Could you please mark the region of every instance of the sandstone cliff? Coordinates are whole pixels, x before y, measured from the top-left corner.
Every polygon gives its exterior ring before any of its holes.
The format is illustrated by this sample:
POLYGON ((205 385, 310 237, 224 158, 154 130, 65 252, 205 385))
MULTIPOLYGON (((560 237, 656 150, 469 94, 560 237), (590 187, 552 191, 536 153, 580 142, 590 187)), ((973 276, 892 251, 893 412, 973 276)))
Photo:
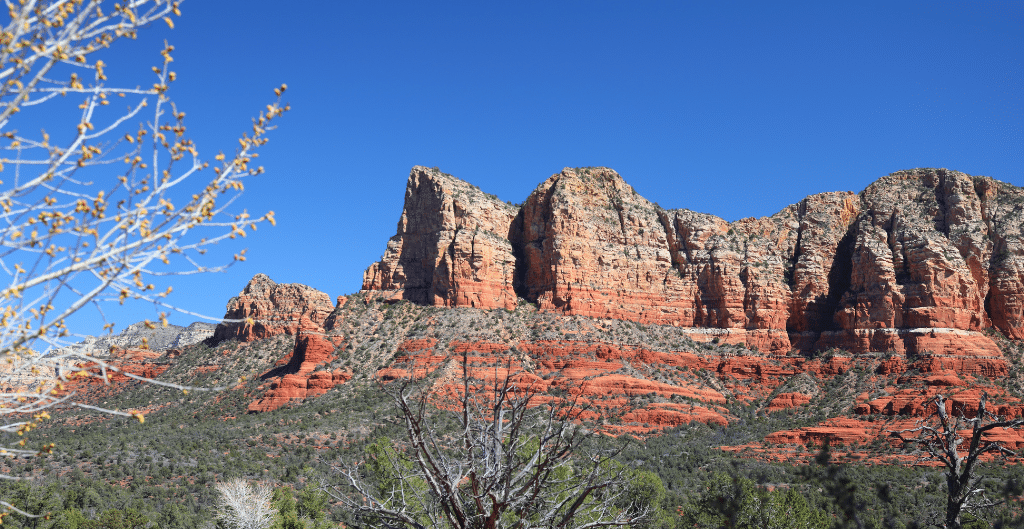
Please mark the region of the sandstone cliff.
POLYGON ((606 168, 566 169, 541 183, 520 208, 514 208, 449 175, 416 166, 410 174, 402 218, 382 260, 372 265, 364 276, 363 291, 428 305, 509 308, 521 297, 550 312, 678 326, 697 341, 717 339, 775 352, 820 350, 837 347, 857 352, 888 351, 974 357, 1002 363, 1000 352, 981 331, 993 326, 1011 338, 1024 338, 1024 246, 1020 234, 1024 215, 1024 190, 995 180, 942 169, 917 169, 884 176, 859 194, 841 192, 812 195, 770 217, 732 222, 687 210, 664 210, 640 196, 614 171, 606 168))
MULTIPOLYGON (((323 292, 302 284, 277 284, 264 274, 256 274, 239 295, 228 302, 224 318, 226 322, 218 326, 214 338, 218 341, 235 338, 241 342, 254 342, 285 335, 295 338, 291 352, 277 360, 273 367, 259 376, 270 387, 249 406, 249 411, 268 411, 279 408, 292 400, 322 394, 331 388, 348 380, 352 374, 341 370, 333 371, 315 371, 336 358, 332 354, 336 346, 343 341, 341 337, 326 337, 324 326, 335 307, 329 296, 323 292)), ((345 297, 338 297, 339 305, 344 303, 345 297)))
POLYGON ((340 369, 332 371, 320 369, 337 358, 334 354, 335 349, 343 340, 340 336, 328 337, 322 327, 305 317, 301 317, 293 351, 276 362, 275 367, 261 376, 263 380, 271 381, 267 392, 248 406, 250 412, 272 411, 295 399, 301 399, 320 395, 337 385, 348 381, 351 377, 351 373, 340 369))
POLYGON ((218 325, 214 335, 214 340, 237 339, 243 342, 272 337, 281 334, 295 335, 299 331, 301 319, 307 318, 317 326, 321 326, 334 308, 331 298, 325 293, 308 286, 300 284, 278 284, 263 274, 256 274, 239 295, 228 301, 224 318, 226 322, 218 325))
POLYGON ((408 180, 403 213, 398 225, 398 232, 388 243, 386 252, 381 261, 371 266, 364 275, 364 289, 389 292, 397 299, 405 299, 421 304, 441 306, 465 306, 481 308, 510 308, 516 306, 517 298, 512 286, 515 263, 512 245, 508 238, 517 210, 465 182, 435 170, 418 166, 413 168, 408 180))

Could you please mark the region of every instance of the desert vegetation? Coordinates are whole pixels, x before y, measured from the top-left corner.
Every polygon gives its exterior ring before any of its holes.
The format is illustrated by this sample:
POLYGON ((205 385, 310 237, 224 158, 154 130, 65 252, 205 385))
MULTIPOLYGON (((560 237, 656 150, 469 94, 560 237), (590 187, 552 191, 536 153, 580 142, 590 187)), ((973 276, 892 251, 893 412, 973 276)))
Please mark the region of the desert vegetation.
MULTIPOLYGON (((409 486, 406 510, 426 517, 423 469, 416 467, 416 439, 410 436, 408 417, 425 422, 419 431, 441 447, 449 466, 465 455, 463 437, 467 433, 462 416, 410 390, 427 387, 432 398, 460 386, 433 386, 438 380, 463 383, 462 370, 489 377, 508 372, 506 355, 453 356, 460 361, 415 384, 400 378, 382 386, 380 377, 355 378, 314 397, 295 399, 272 411, 247 414, 247 408, 274 379, 260 379, 296 346, 296 337, 281 335, 253 342, 209 341, 184 348, 162 376, 172 381, 189 376, 196 385, 246 377, 243 382, 219 393, 189 392, 126 381, 111 393, 80 391, 101 407, 120 405, 147 410, 145 423, 84 410, 68 410, 31 433, 31 442, 59 447, 49 456, 8 463, 8 472, 28 476, 30 480, 2 484, 7 498, 29 512, 51 514, 49 519, 9 515, 3 522, 16 527, 90 527, 90 523, 114 524, 115 517, 157 527, 212 527, 222 506, 218 484, 241 480, 250 486, 265 485, 276 491, 271 503, 271 526, 294 527, 322 524, 375 527, 382 520, 358 508, 346 477, 339 469, 354 470, 359 484, 392 493, 386 484, 409 486)), ((628 483, 641 484, 654 517, 632 521, 632 527, 827 527, 924 527, 931 518, 945 516, 947 474, 885 436, 862 442, 803 441, 798 445, 769 440, 775 432, 817 428, 823 421, 842 419, 856 404, 856 395, 873 387, 872 372, 856 367, 826 379, 804 373, 776 392, 758 393, 755 382, 743 387, 743 379, 718 379, 698 368, 660 370, 627 361, 630 376, 657 377, 694 376, 708 384, 735 384, 760 398, 727 400, 721 412, 730 419, 723 424, 695 420, 638 434, 588 435, 577 455, 600 454, 628 483), (765 406, 781 392, 807 391, 810 384, 821 389, 807 405, 770 411, 765 406)), ((585 339, 587 326, 614 326, 613 322, 546 316, 524 304, 522 312, 437 309, 407 304, 367 303, 355 297, 343 327, 351 342, 378 352, 352 363, 360 369, 379 369, 393 362, 415 361, 423 351, 408 350, 396 360, 388 357, 382 326, 410 327, 420 342, 438 334, 458 336, 475 326, 482 337, 515 327, 517 319, 564 330, 585 339)), ((977 476, 992 503, 1008 500, 980 511, 987 525, 968 515, 961 517, 964 527, 1003 527, 1019 518, 1020 466, 985 459, 977 476)), ((669 329, 621 322, 617 335, 628 342, 675 348, 669 329)), ((556 427, 614 428, 628 410, 619 410, 617 416, 590 422, 550 423, 556 427)), ((636 408, 673 400, 642 393, 629 400, 628 407, 636 408)), ((689 346, 702 354, 755 355, 728 347, 689 346)), ((874 415, 883 432, 904 430, 913 425, 874 415)), ((518 366, 537 374, 528 354, 519 352, 518 366)), ((556 408, 529 408, 532 421, 556 408)), ((486 424, 486 406, 479 406, 475 424, 486 424)), ((548 382, 562 379, 555 373, 547 380, 535 374, 529 380, 548 382)), ((349 362, 341 344, 336 363, 349 362)), ((515 351, 530 349, 521 340, 515 351)), ((450 395, 466 395, 465 386, 450 395)), ((529 434, 518 441, 529 445, 529 434)))

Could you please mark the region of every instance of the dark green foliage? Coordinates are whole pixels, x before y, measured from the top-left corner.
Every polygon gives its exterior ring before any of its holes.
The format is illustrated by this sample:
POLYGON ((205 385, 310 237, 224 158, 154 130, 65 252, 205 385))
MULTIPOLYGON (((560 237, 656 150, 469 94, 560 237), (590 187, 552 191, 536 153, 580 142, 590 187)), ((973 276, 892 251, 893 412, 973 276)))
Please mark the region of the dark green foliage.
POLYGON ((281 487, 274 490, 273 505, 278 510, 278 515, 271 529, 305 529, 304 524, 299 520, 296 503, 294 499, 292 490, 287 487, 281 487))
MULTIPOLYGON (((367 387, 347 394, 331 393, 305 404, 259 415, 242 415, 226 422, 211 410, 213 397, 205 395, 188 396, 195 403, 151 415, 143 426, 132 420, 111 419, 82 426, 51 425, 38 433, 59 446, 55 455, 35 462, 37 478, 31 482, 0 482, 0 492, 17 505, 33 512, 52 513, 51 521, 13 516, 5 517, 3 527, 76 527, 72 519, 96 520, 104 511, 132 507, 162 528, 192 529, 212 520, 216 496, 212 484, 234 477, 292 485, 295 519, 334 523, 345 520, 345 512, 331 512, 315 499, 315 476, 328 473, 327 462, 362 454, 372 440, 401 438, 375 388, 367 387), (328 444, 330 448, 317 450, 309 444, 299 444, 298 433, 328 444), (79 468, 74 464, 86 450, 91 457, 79 468), (365 433, 356 434, 352 429, 367 426, 365 433), (106 464, 94 463, 102 456, 106 464)), ((800 467, 734 458, 716 447, 751 442, 773 431, 811 424, 816 418, 781 415, 763 416, 736 404, 732 409, 738 420, 728 428, 693 423, 626 446, 618 460, 635 469, 656 473, 663 484, 662 514, 650 527, 674 527, 676 509, 695 500, 703 484, 717 473, 742 477, 761 487, 789 488, 802 494, 811 508, 832 512, 833 519, 854 526, 844 513, 846 504, 862 509, 861 520, 865 527, 913 527, 944 501, 941 475, 936 469, 834 464, 800 467), (857 485, 851 493, 843 493, 843 483, 857 485)), ((1020 467, 993 467, 989 490, 1019 490, 1020 467)), ((990 522, 1012 519, 1012 513, 989 516, 990 522)))
MULTIPOLYGON (((371 440, 400 437, 375 388, 369 387, 344 395, 329 394, 301 406, 225 421, 209 411, 210 395, 193 396, 195 404, 151 415, 143 426, 136 421, 115 419, 83 426, 51 426, 40 433, 58 444, 58 454, 36 462, 40 477, 32 482, 0 483, 0 489, 19 507, 53 514, 52 522, 73 516, 72 509, 91 521, 104 511, 132 506, 161 527, 195 528, 213 519, 214 483, 236 476, 293 485, 296 519, 342 521, 343 512, 325 513, 317 519, 311 477, 328 470, 323 462, 362 453, 371 440), (316 450, 297 441, 299 432, 327 441, 331 432, 337 437, 328 450, 316 450), (67 468, 87 450, 90 462, 57 478, 52 470, 67 468), (352 426, 371 425, 366 434, 352 435, 352 426), (109 462, 103 466, 93 463, 101 455, 109 462)), ((935 469, 880 466, 819 465, 805 468, 746 459, 736 460, 716 447, 751 442, 772 431, 810 424, 813 419, 775 415, 766 417, 736 405, 737 421, 728 428, 696 424, 667 431, 662 435, 628 444, 618 460, 636 469, 656 473, 663 483, 662 518, 657 527, 670 527, 677 507, 693 502, 702 485, 716 473, 735 474, 763 487, 780 485, 801 492, 811 507, 831 511, 837 520, 844 520, 843 497, 822 486, 834 470, 840 468, 848 483, 857 484, 852 500, 863 508, 864 527, 911 527, 942 501, 942 477, 935 469)), ((993 468, 994 483, 1020 482, 1019 467, 993 468)), ((4 527, 51 527, 45 523, 13 515, 4 519, 4 527)))
POLYGON ((750 479, 718 473, 702 485, 700 495, 683 508, 682 526, 713 529, 721 528, 738 529, 828 529, 831 524, 827 512, 809 506, 803 495, 793 489, 773 490, 758 486, 750 479))
MULTIPOLYGON (((842 515, 842 525, 846 526, 859 527, 863 525, 861 520, 868 501, 861 493, 861 484, 850 476, 851 473, 846 471, 847 467, 832 463, 830 445, 826 442, 816 457, 813 465, 800 469, 800 475, 808 482, 821 488, 826 496, 832 499, 837 509, 842 515)), ((891 502, 891 487, 886 483, 878 489, 878 497, 885 502, 891 502)))
POLYGON ((99 516, 97 520, 87 522, 83 529, 144 529, 150 522, 150 520, 134 509, 129 508, 125 510, 112 509, 105 511, 99 516))
POLYGON ((53 525, 54 529, 85 529, 96 522, 89 519, 77 508, 71 508, 63 510, 56 514, 53 525))
POLYGON ((629 492, 625 497, 623 503, 631 503, 639 505, 650 505, 656 508, 648 520, 632 526, 637 529, 669 529, 676 525, 676 518, 673 507, 666 503, 667 496, 663 482, 656 473, 644 470, 634 470, 629 477, 629 492))
MULTIPOLYGON (((103 512, 95 519, 88 518, 76 509, 68 509, 60 512, 53 520, 53 525, 46 526, 55 529, 142 529, 152 526, 151 520, 136 510, 131 508, 123 510, 110 509, 103 512)), ((166 524, 159 527, 167 527, 166 524)))
POLYGON ((328 498, 327 494, 311 483, 299 491, 297 501, 292 487, 280 487, 274 490, 273 505, 278 512, 277 516, 270 529, 322 529, 328 527, 327 515, 328 511, 328 498))
POLYGON ((317 486, 311 483, 299 491, 297 506, 297 512, 298 516, 312 520, 317 523, 324 521, 328 512, 329 498, 327 494, 317 486))

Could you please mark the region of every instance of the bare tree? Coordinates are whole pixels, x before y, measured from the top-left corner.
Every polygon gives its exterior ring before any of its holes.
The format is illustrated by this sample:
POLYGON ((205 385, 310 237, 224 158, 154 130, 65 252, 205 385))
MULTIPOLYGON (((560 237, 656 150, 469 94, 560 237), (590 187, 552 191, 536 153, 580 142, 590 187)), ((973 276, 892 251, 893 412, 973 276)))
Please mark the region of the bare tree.
POLYGON ((580 421, 586 410, 577 396, 554 402, 541 398, 528 377, 511 374, 488 381, 472 380, 464 358, 462 383, 453 402, 444 402, 429 383, 399 380, 382 388, 395 404, 407 437, 400 448, 384 440, 369 447, 365 464, 338 468, 344 482, 341 486, 327 486, 333 497, 357 513, 362 521, 375 527, 398 528, 589 528, 624 526, 648 521, 656 512, 656 501, 631 486, 632 472, 612 459, 615 454, 594 449, 591 442, 599 435, 580 421))
POLYGON ((987 393, 983 393, 974 418, 968 418, 963 405, 952 410, 952 417, 946 408, 945 399, 942 395, 936 396, 932 403, 935 407, 934 412, 916 427, 891 433, 906 446, 913 446, 922 459, 941 462, 945 468, 947 496, 944 517, 932 523, 936 526, 951 529, 960 529, 962 525, 961 518, 963 513, 969 513, 982 518, 984 511, 1004 502, 987 498, 978 466, 983 455, 1016 456, 1015 452, 1008 449, 998 441, 985 436, 997 429, 1015 429, 1024 427, 1024 419, 1004 419, 993 414, 987 410, 987 393), (965 438, 960 432, 970 428, 970 438, 965 438))
MULTIPOLYGON (((167 324, 168 276, 214 271, 222 267, 203 264, 208 246, 246 234, 262 221, 274 222, 273 212, 254 217, 232 206, 244 188, 243 179, 264 171, 253 162, 273 123, 288 107, 279 104, 283 87, 276 89, 278 98, 253 120, 251 132, 243 134, 233 155, 220 154, 205 162, 187 132, 185 117, 168 96, 177 75, 171 68, 174 46, 164 45, 149 88, 112 86, 96 54, 154 24, 173 26, 173 16, 180 16, 180 2, 169 0, 4 0, 10 19, 0 30, 0 281, 0 413, 3 417, 0 432, 18 435, 16 446, 0 446, 3 457, 31 457, 52 447, 27 447, 24 436, 61 403, 74 404, 72 396, 61 393, 69 376, 105 376, 117 366, 60 348, 70 334, 66 321, 83 307, 138 300, 155 304, 159 312, 148 325, 167 324), (207 168, 207 179, 198 174, 207 168)), ((143 418, 138 411, 102 411, 143 418)), ((234 259, 244 261, 244 249, 234 259)))
POLYGON ((271 505, 273 493, 270 487, 264 484, 251 485, 243 479, 238 478, 227 482, 217 483, 216 488, 220 495, 218 502, 217 518, 223 521, 230 529, 267 529, 273 522, 275 512, 271 505))

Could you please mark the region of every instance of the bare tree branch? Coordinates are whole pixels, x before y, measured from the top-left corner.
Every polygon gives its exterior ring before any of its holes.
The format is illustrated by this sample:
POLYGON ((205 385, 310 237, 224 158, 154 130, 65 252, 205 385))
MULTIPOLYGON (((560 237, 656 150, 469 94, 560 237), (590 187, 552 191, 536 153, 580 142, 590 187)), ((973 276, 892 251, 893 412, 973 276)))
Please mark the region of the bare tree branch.
POLYGON ((216 488, 220 496, 218 500, 217 518, 223 521, 231 529, 267 529, 273 523, 275 511, 271 506, 272 492, 271 488, 265 484, 251 485, 243 479, 235 479, 230 481, 216 484, 216 488))
MULTIPOLYGON (((27 0, 22 2, 4 1, 10 17, 0 28, 0 366, 0 432, 26 434, 60 404, 143 419, 141 412, 105 409, 74 401, 71 394, 62 394, 70 377, 106 378, 112 372, 149 383, 154 381, 120 370, 106 359, 84 356, 68 349, 68 318, 83 308, 105 304, 140 301, 175 310, 166 300, 171 288, 166 277, 220 270, 225 263, 202 264, 209 245, 244 236, 263 222, 274 223, 273 212, 255 216, 235 206, 246 179, 264 171, 254 162, 277 120, 288 108, 280 99, 284 86, 275 90, 277 98, 252 120, 251 130, 241 136, 234 154, 202 158, 196 144, 189 138, 184 115, 168 96, 178 74, 171 70, 174 47, 166 43, 160 52, 158 65, 141 73, 153 76, 149 87, 112 85, 95 53, 136 37, 139 31, 156 23, 172 26, 182 3, 176 0, 27 0), (42 125, 49 130, 31 131, 42 125)), ((13 447, 0 446, 0 456, 23 457, 49 452, 52 445, 30 450, 23 434, 13 447)), ((167 325, 167 312, 160 312, 155 324, 167 325)), ((173 384, 157 383, 179 389, 200 389, 173 384)), ((243 249, 234 260, 245 260, 243 249)))
POLYGON ((977 414, 972 418, 967 417, 964 407, 952 410, 952 418, 946 408, 945 396, 937 395, 932 402, 936 410, 914 428, 891 432, 891 436, 900 440, 905 447, 913 447, 914 451, 922 456, 920 460, 932 460, 941 462, 946 470, 947 499, 942 523, 936 526, 952 529, 960 529, 962 512, 980 515, 986 509, 1002 503, 985 498, 985 489, 981 485, 983 477, 978 474, 978 465, 983 454, 994 453, 998 456, 1017 456, 1015 452, 1003 446, 999 441, 986 438, 985 434, 998 428, 1018 429, 1024 427, 1024 419, 1004 419, 993 414, 987 410, 987 393, 983 393, 978 405, 977 414), (965 450, 962 446, 966 440, 959 432, 968 427, 972 428, 968 445, 965 450))
POLYGON ((392 528, 447 527, 452 528, 574 528, 623 527, 649 519, 656 506, 630 499, 630 470, 612 459, 618 452, 601 451, 590 446, 599 433, 578 421, 587 409, 579 395, 543 405, 535 386, 512 370, 513 361, 507 361, 507 375, 488 382, 471 378, 467 358, 463 358, 461 383, 454 402, 437 402, 437 390, 428 381, 398 380, 382 388, 394 402, 406 433, 406 441, 400 448, 382 440, 367 451, 367 460, 360 464, 336 465, 334 470, 342 476, 342 484, 323 483, 333 497, 358 514, 367 525, 392 528), (445 419, 454 419, 454 430, 440 430, 445 419))

